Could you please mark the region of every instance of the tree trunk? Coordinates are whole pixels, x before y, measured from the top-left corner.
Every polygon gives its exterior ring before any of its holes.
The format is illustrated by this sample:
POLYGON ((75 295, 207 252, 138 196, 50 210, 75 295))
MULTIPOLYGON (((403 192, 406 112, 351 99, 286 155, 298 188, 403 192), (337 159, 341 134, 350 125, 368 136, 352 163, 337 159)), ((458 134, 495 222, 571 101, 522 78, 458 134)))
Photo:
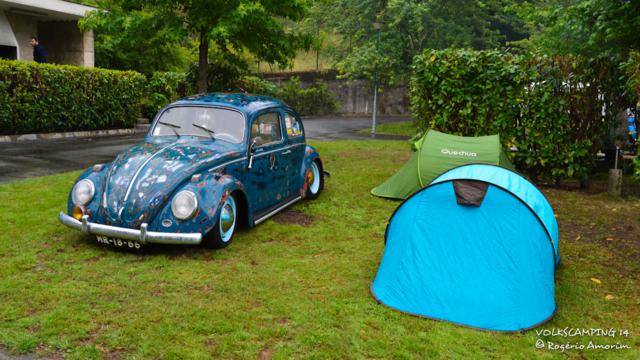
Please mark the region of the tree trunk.
POLYGON ((207 93, 208 63, 208 59, 209 39, 205 31, 200 33, 199 54, 198 68, 197 81, 197 87, 198 93, 207 93))

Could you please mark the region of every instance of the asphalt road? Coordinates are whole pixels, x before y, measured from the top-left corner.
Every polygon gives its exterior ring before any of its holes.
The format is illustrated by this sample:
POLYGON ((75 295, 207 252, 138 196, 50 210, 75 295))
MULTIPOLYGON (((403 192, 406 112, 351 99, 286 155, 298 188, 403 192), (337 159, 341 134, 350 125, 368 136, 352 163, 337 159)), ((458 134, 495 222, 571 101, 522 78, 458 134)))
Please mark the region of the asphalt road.
MULTIPOLYGON (((0 143, 0 182, 5 182, 86 168, 92 164, 110 162, 119 153, 142 140, 144 134, 137 135, 38 141, 29 141, 14 143, 0 143)), ((319 117, 303 119, 307 138, 317 140, 362 139, 372 138, 358 132, 371 126, 371 117, 319 117)), ((401 121, 407 121, 408 117, 381 117, 378 122, 383 123, 401 121)), ((399 137, 381 136, 384 139, 399 137)))

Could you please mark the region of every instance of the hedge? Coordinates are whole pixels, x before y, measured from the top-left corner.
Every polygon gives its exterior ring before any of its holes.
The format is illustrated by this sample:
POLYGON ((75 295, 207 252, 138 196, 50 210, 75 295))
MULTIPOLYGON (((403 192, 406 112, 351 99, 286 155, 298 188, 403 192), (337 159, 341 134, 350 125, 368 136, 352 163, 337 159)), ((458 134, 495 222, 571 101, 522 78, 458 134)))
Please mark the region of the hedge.
MULTIPOLYGON (((632 51, 629 56, 629 58, 623 66, 623 68, 627 77, 627 84, 630 91, 635 95, 636 103, 636 108, 640 110, 640 53, 637 51, 632 51)), ((637 153, 638 157, 636 158, 635 165, 635 179, 640 182, 640 147, 637 153)))
POLYGON ((0 134, 41 133, 133 127, 139 115, 139 109, 145 77, 135 72, 127 72, 62 65, 40 64, 29 62, 0 60, 0 134))
POLYGON ((554 181, 573 177, 583 180, 594 170, 596 152, 603 147, 610 129, 613 125, 616 111, 624 100, 618 65, 603 59, 590 60, 571 57, 517 56, 497 51, 449 50, 438 51, 428 50, 414 59, 414 73, 410 82, 410 97, 412 113, 422 131, 430 128, 465 136, 477 136, 499 133, 506 147, 516 147, 517 151, 509 155, 516 165, 535 179, 542 178, 554 181))

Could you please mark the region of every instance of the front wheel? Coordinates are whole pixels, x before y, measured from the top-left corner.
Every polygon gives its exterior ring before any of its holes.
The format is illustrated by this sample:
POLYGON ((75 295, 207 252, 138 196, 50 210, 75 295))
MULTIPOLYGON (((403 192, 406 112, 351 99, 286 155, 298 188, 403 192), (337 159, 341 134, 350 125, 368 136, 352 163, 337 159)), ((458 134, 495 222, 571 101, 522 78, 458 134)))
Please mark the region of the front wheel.
POLYGON ((307 172, 305 181, 307 182, 307 188, 306 197, 310 199, 314 199, 318 197, 324 186, 324 174, 322 170, 322 166, 317 158, 311 164, 307 172))
POLYGON ((213 229, 207 234, 203 240, 203 246, 210 248, 223 248, 229 245, 233 239, 233 236, 236 228, 237 220, 237 207, 235 198, 233 195, 229 195, 221 207, 220 214, 217 222, 213 229))

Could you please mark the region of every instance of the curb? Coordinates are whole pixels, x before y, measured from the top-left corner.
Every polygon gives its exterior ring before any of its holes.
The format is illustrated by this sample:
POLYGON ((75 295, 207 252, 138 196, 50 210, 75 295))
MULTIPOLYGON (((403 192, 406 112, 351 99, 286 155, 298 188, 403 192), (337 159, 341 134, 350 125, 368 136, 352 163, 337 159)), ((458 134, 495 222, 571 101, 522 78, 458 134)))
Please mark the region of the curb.
POLYGON ((120 135, 132 135, 145 132, 147 131, 133 128, 131 129, 115 129, 105 130, 83 131, 49 133, 9 135, 0 136, 0 143, 33 141, 40 140, 53 140, 75 138, 96 137, 120 135))

